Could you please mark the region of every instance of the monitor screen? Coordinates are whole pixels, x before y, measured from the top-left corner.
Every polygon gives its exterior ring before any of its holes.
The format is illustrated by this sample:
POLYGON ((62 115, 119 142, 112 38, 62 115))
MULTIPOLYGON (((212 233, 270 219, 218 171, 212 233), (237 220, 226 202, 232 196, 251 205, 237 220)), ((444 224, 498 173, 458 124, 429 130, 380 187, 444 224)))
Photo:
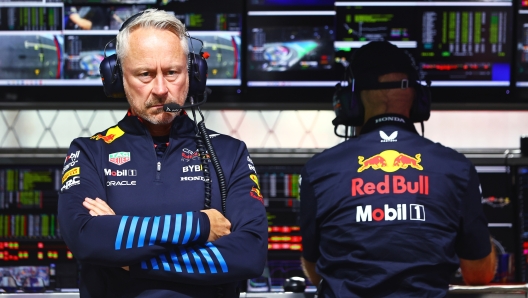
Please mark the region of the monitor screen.
POLYGON ((5 86, 0 93, 0 101, 25 101, 38 102, 61 101, 125 102, 121 99, 109 99, 104 96, 99 70, 99 66, 104 57, 115 53, 115 37, 124 22, 131 16, 143 10, 157 6, 173 14, 184 23, 192 39, 189 40, 190 50, 197 53, 201 50, 209 53, 208 66, 209 70, 207 85, 214 90, 210 100, 214 101, 227 93, 239 94, 242 79, 241 54, 241 46, 242 2, 237 0, 226 3, 209 5, 202 1, 157 3, 149 0, 119 1, 104 0, 96 1, 66 0, 62 2, 0 2, 0 37, 4 42, 0 43, 0 86, 5 86))
POLYGON ((442 102, 450 100, 442 96, 450 95, 454 101, 471 101, 472 99, 463 97, 469 94, 475 100, 484 101, 480 94, 495 102, 505 100, 509 96, 512 55, 512 43, 513 8, 511 1, 467 2, 430 1, 426 2, 370 2, 336 2, 336 40, 334 44, 337 56, 344 60, 349 59, 354 50, 371 41, 380 40, 387 40, 409 52, 415 59, 420 76, 431 81, 433 100, 442 102))
POLYGON ((517 23, 516 27, 517 31, 517 38, 515 56, 516 64, 515 73, 517 95, 520 99, 524 100, 528 99, 528 1, 518 0, 517 23))
POLYGON ((334 11, 248 11, 247 28, 247 84, 248 88, 255 87, 311 87, 334 86, 337 79, 333 68, 334 62, 334 50, 332 46, 334 38, 334 11))
POLYGON ((218 96, 234 88, 239 89, 242 84, 241 49, 242 45, 241 31, 242 25, 242 0, 210 1, 203 0, 181 1, 162 0, 160 4, 160 8, 170 11, 185 25, 192 39, 190 50, 197 53, 201 50, 208 53, 210 55, 207 61, 208 69, 207 86, 213 88, 212 96, 214 101, 218 96))

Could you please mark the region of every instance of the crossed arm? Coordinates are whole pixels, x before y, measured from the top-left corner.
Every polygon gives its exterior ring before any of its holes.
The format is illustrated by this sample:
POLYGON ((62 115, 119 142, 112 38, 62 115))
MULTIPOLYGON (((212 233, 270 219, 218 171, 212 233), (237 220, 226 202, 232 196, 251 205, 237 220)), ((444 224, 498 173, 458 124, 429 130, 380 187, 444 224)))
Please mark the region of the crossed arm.
MULTIPOLYGON (((206 213, 209 218, 210 224, 210 231, 209 236, 207 241, 212 242, 218 239, 223 236, 229 235, 231 232, 231 223, 218 211, 214 209, 209 209, 207 210, 202 210, 200 211, 206 213)), ((104 201, 99 198, 93 199, 86 197, 83 203, 84 207, 89 210, 89 214, 93 216, 116 215, 112 208, 104 201)), ((123 266, 122 269, 129 271, 129 266, 123 266)))
MULTIPOLYGON (((223 236, 229 235, 231 232, 231 224, 220 212, 215 209, 210 209, 206 210, 200 210, 208 216, 210 223, 210 231, 209 236, 207 241, 212 242, 218 239, 223 236)), ((93 199, 86 197, 83 203, 84 207, 89 210, 90 215, 95 216, 112 215, 116 215, 115 213, 107 203, 99 198, 93 199)))

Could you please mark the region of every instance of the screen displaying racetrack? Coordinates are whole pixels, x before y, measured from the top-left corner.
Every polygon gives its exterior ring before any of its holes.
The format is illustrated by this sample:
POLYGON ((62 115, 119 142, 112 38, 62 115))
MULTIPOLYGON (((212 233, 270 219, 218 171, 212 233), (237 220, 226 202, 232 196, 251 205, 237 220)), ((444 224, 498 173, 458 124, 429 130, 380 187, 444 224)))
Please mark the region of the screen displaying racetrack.
MULTIPOLYGON (((104 57, 115 53, 115 37, 124 22, 131 16, 150 7, 149 1, 81 1, 73 0, 62 2, 0 2, 0 83, 5 86, 87 86, 102 87, 99 66, 104 57)), ((185 24, 192 39, 189 40, 190 50, 197 53, 201 51, 209 53, 207 86, 239 86, 241 82, 240 52, 241 42, 240 34, 241 26, 241 13, 200 11, 190 12, 183 10, 173 11, 169 6, 165 9, 173 14, 185 24)))
POLYGON ((335 32, 333 23, 335 11, 249 11, 248 15, 247 42, 247 55, 246 64, 248 83, 248 87, 312 87, 331 86, 335 85, 336 78, 334 68, 334 50, 332 44, 335 38, 335 32))

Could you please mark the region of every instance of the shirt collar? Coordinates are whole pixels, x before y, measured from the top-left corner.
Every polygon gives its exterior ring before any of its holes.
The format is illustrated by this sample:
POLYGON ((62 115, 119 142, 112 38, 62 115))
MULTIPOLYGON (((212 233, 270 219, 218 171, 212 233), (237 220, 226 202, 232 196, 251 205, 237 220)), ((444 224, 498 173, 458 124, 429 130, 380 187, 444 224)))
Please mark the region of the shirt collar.
POLYGON ((397 114, 383 114, 376 116, 372 117, 363 125, 361 129, 360 134, 365 134, 371 132, 384 126, 391 125, 397 126, 414 133, 418 134, 414 125, 407 117, 397 114))

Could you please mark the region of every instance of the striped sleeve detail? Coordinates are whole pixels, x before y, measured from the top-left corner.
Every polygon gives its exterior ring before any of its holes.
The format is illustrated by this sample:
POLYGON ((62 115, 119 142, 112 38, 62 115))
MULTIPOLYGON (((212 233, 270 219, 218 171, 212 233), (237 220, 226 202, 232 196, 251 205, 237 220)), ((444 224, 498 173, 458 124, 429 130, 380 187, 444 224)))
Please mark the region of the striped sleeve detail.
POLYGON ((163 270, 169 272, 173 272, 193 274, 209 274, 226 273, 228 272, 228 268, 222 255, 216 247, 210 243, 204 246, 184 247, 174 250, 167 254, 160 255, 159 257, 151 259, 149 264, 145 262, 141 264, 141 268, 145 270, 163 270))
POLYGON ((190 259, 188 254, 184 247, 181 247, 180 250, 181 256, 185 265, 186 269, 188 273, 194 273, 194 271, 192 267, 190 259))
POLYGON ((228 268, 226 263, 222 255, 218 249, 210 242, 207 242, 206 245, 213 253, 219 262, 223 272, 228 272, 228 268))
POLYGON ((187 212, 187 217, 185 234, 183 240, 182 239, 182 244, 187 244, 188 241, 190 237, 192 229, 193 215, 193 213, 191 212, 187 212))
POLYGON ((154 220, 152 229, 149 244, 150 246, 154 245, 156 240, 159 228, 160 217, 159 216, 155 216, 157 217, 154 217, 154 220))
POLYGON ((181 230, 182 215, 180 214, 176 214, 175 221, 175 228, 172 243, 174 244, 178 244, 179 242, 179 238, 181 230))
POLYGON ((125 228, 127 222, 128 216, 123 216, 121 219, 118 230, 115 242, 115 250, 119 250, 121 247, 122 240, 125 228))
POLYGON ((178 260, 178 258, 175 252, 173 251, 170 253, 171 257, 170 261, 171 260, 176 272, 182 272, 182 269, 178 260))
POLYGON ((197 241, 200 237, 201 233, 200 229, 202 225, 200 222, 203 217, 199 216, 195 216, 194 212, 185 212, 187 213, 151 217, 123 216, 120 221, 115 241, 115 250, 139 248, 146 246, 152 246, 157 244, 170 243, 175 245, 186 244, 191 244, 197 241))
POLYGON ((202 274, 205 273, 204 267, 202 263, 202 260, 198 254, 191 248, 188 248, 189 251, 193 257, 198 268, 198 272, 202 274))
POLYGON ((197 221, 197 225, 196 229, 195 236, 192 241, 195 242, 193 241, 197 241, 200 235, 200 221, 197 221))
POLYGON ((161 240, 161 243, 166 243, 169 235, 170 226, 171 216, 169 215, 165 215, 165 218, 163 232, 161 240))
POLYGON ((129 230, 126 247, 126 249, 129 249, 133 247, 133 242, 134 236, 136 229, 137 223, 139 219, 139 217, 134 216, 132 219, 131 226, 130 224, 129 230))
POLYGON ((145 237, 147 232, 148 224, 150 220, 150 217, 145 217, 143 220, 139 236, 137 246, 139 247, 143 247, 145 242, 145 237))

